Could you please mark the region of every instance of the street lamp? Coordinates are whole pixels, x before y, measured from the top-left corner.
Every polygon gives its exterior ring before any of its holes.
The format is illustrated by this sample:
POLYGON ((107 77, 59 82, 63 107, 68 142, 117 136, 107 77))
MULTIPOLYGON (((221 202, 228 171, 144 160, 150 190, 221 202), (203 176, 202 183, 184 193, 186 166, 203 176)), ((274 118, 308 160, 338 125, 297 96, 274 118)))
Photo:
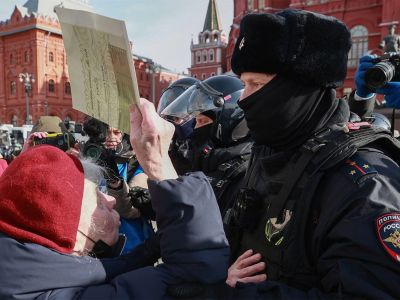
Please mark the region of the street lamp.
POLYGON ((33 75, 26 72, 27 73, 20 73, 19 76, 19 81, 24 84, 25 93, 26 99, 26 124, 30 125, 32 122, 29 111, 29 94, 32 89, 32 83, 36 82, 35 81, 35 78, 34 80, 33 75))

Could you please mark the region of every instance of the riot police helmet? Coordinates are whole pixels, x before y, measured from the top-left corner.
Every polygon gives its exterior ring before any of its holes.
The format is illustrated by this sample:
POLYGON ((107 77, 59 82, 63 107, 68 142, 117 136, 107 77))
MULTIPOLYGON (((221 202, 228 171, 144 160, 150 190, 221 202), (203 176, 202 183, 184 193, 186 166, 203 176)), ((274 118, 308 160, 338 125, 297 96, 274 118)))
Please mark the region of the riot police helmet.
POLYGON ((192 86, 161 112, 161 115, 169 119, 174 118, 181 123, 188 122, 200 114, 207 116, 213 121, 210 136, 212 141, 220 146, 227 146, 239 140, 248 135, 248 129, 244 117, 244 113, 239 107, 237 103, 243 91, 243 83, 236 77, 225 75, 218 75, 209 78, 192 86))
POLYGON ((184 77, 186 78, 182 78, 175 81, 166 88, 162 93, 158 106, 157 111, 159 114, 171 103, 190 87, 199 81, 198 79, 191 77, 184 77))
POLYGON ((174 117, 181 121, 182 120, 188 120, 204 112, 222 107, 225 103, 232 102, 240 97, 243 86, 242 82, 236 77, 224 75, 218 75, 196 83, 188 89, 161 112, 161 117, 174 117))

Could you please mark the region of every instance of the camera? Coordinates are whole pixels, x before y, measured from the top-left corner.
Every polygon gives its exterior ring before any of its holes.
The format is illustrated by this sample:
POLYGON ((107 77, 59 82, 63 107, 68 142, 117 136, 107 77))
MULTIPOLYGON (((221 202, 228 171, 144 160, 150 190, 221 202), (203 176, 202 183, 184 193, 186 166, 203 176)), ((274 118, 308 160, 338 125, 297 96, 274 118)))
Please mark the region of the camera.
POLYGON ((374 66, 366 71, 365 76, 365 80, 367 87, 373 91, 379 88, 383 87, 387 82, 392 81, 400 81, 400 53, 396 52, 388 52, 373 60, 374 66))
POLYGON ((53 134, 48 134, 48 136, 44 138, 42 138, 34 137, 33 142, 34 145, 37 145, 46 144, 54 146, 64 151, 66 151, 73 146, 75 142, 74 138, 70 134, 66 133, 57 133, 53 134))

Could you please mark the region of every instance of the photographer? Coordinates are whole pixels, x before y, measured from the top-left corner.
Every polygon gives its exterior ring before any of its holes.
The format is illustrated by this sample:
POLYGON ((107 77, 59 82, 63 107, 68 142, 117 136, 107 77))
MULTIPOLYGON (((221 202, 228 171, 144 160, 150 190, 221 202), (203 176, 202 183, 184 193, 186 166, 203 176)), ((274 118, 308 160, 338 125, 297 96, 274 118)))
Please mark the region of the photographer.
POLYGON ((386 53, 385 55, 379 58, 375 55, 366 55, 362 57, 355 76, 356 90, 354 97, 354 101, 358 101, 367 108, 364 111, 364 115, 368 115, 373 111, 376 93, 381 94, 385 96, 385 106, 392 108, 400 109, 400 73, 399 75, 400 59, 398 53, 386 53))
POLYGON ((88 117, 85 121, 83 125, 84 130, 89 137, 89 141, 83 147, 82 155, 90 158, 107 170, 106 181, 103 186, 109 193, 117 199, 116 209, 121 216, 121 220, 120 233, 125 234, 127 238, 126 244, 123 253, 127 253, 154 233, 151 224, 145 217, 149 217, 146 209, 140 210, 142 206, 133 207, 132 202, 136 204, 140 201, 146 202, 152 212, 149 200, 150 197, 147 190, 147 177, 138 163, 130 147, 129 141, 119 129, 112 127, 92 117, 88 117))
POLYGON ((55 116, 41 116, 33 127, 30 134, 26 140, 22 148, 21 152, 24 152, 30 148, 36 145, 43 144, 48 144, 56 147, 68 153, 74 154, 75 156, 79 156, 79 145, 76 141, 71 133, 69 133, 64 123, 59 117, 55 116))

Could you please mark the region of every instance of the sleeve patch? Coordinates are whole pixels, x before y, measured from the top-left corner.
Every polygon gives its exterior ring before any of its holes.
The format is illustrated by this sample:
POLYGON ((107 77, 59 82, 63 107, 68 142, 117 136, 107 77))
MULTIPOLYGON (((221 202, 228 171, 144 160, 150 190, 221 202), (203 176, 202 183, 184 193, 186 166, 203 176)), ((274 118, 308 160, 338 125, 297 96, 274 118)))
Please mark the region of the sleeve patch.
POLYGON ((378 173, 376 169, 366 161, 360 156, 361 155, 356 154, 351 157, 352 158, 347 159, 341 169, 345 174, 345 175, 356 183, 360 183, 360 179, 367 175, 371 175, 376 174, 378 173))
POLYGON ((378 238, 380 241, 384 249, 396 262, 400 263, 400 213, 389 213, 379 216, 376 220, 376 226, 378 238))

